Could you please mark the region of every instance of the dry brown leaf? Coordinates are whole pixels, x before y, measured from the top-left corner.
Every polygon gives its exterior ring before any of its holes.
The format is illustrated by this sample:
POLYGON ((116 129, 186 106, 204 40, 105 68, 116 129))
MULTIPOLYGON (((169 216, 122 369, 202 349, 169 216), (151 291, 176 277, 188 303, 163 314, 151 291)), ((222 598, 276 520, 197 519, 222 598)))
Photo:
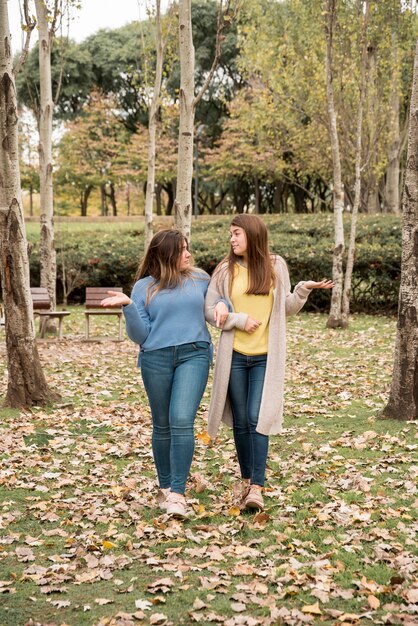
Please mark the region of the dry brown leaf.
POLYGON ((321 615, 323 613, 322 612, 319 606, 319 602, 314 603, 316 604, 310 605, 306 605, 302 607, 302 612, 305 613, 317 615, 321 615))
POLYGON ((246 604, 245 604, 241 602, 234 602, 236 603, 231 603, 231 607, 234 612, 242 612, 246 610, 246 604))
POLYGON ((161 613, 156 613, 151 615, 149 619, 149 623, 153 625, 163 626, 168 620, 167 616, 161 613))
POLYGON ((380 603, 379 599, 375 596, 373 595, 369 595, 367 599, 369 606, 374 610, 379 608, 380 607, 380 603))

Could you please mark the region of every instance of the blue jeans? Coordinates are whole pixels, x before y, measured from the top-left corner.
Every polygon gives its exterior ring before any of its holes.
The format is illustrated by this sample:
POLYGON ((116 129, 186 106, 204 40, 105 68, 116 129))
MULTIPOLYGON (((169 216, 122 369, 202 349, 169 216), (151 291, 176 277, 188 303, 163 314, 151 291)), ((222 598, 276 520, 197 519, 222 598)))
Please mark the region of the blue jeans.
POLYGON ((267 354, 252 356, 248 356, 234 351, 233 353, 228 391, 233 415, 233 428, 235 444, 242 478, 250 480, 251 484, 264 486, 269 441, 268 436, 256 432, 264 383, 267 358, 267 354))
POLYGON ((209 344, 201 341, 149 351, 144 351, 141 355, 141 367, 143 380, 150 404, 153 425, 152 438, 153 455, 160 488, 170 488, 173 492, 184 494, 194 451, 194 421, 207 381, 211 357, 209 344))

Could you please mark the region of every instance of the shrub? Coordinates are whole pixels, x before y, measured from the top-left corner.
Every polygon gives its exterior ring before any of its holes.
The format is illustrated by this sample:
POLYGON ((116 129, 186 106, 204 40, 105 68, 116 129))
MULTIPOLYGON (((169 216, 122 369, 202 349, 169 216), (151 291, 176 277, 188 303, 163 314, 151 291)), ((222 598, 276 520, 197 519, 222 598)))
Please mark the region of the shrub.
MULTIPOLYGON (((72 292, 70 298, 74 302, 84 302, 84 286, 121 286, 128 294, 131 290, 138 261, 143 253, 143 228, 132 224, 132 230, 118 230, 117 224, 107 231, 94 230, 94 225, 87 223, 88 229, 71 233, 71 226, 67 227, 65 236, 57 237, 57 262, 59 266, 61 253, 66 259, 67 270, 70 269, 71 259, 77 259, 77 268, 82 270, 83 284, 72 292)), ((396 312, 400 277, 401 227, 399 217, 379 216, 360 216, 358 228, 357 246, 353 279, 352 311, 388 313, 396 312)), ((262 216, 268 225, 272 250, 285 258, 288 263, 292 284, 308 279, 319 280, 325 277, 332 277, 333 219, 331 215, 262 216)), ((200 220, 192 225, 192 248, 195 264, 210 273, 227 252, 229 247, 229 216, 200 220)), ((31 285, 39 285, 39 245, 35 235, 31 235, 32 251, 30 259, 31 285)), ((316 290, 309 299, 306 308, 313 310, 327 310, 329 306, 330 292, 316 290)), ((62 294, 62 285, 58 280, 58 295, 62 294)), ((348 234, 349 223, 347 219, 346 230, 348 234)))

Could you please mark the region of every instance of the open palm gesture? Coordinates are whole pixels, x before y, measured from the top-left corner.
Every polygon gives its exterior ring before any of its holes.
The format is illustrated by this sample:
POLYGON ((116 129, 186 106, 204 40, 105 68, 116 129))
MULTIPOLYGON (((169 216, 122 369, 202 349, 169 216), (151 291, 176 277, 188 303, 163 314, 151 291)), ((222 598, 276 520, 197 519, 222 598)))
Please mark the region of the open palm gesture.
POLYGON ((101 301, 101 306, 105 308, 111 308, 116 307, 118 308, 122 306, 131 304, 132 300, 126 295, 120 292, 108 291, 109 296, 101 301))

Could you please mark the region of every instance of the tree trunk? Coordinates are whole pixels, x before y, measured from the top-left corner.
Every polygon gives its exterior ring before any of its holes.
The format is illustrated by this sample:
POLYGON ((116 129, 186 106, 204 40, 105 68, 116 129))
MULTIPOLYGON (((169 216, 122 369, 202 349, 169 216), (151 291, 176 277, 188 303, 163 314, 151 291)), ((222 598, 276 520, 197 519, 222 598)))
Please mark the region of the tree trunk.
POLYGON ((165 184, 167 185, 163 185, 163 189, 166 191, 167 195, 167 203, 165 213, 167 216, 171 216, 173 211, 175 199, 176 189, 176 185, 175 181, 172 181, 165 184))
POLYGON ((382 417, 403 420, 418 420, 418 414, 418 40, 416 46, 410 112, 410 118, 405 186, 403 197, 403 219, 401 279, 399 298, 398 318, 393 373, 388 404, 383 410, 382 417))
MULTIPOLYGON (((400 125, 399 121, 400 111, 400 99, 399 72, 397 68, 397 58, 395 58, 394 73, 391 84, 390 105, 390 128, 389 130, 390 140, 388 152, 388 163, 386 175, 385 197, 386 203, 386 209, 388 213, 399 214, 400 210, 399 184, 400 172, 400 125)), ((393 37, 393 49, 396 56, 397 43, 395 34, 393 37)))
POLYGON ((41 206, 40 213, 40 282, 42 286, 47 288, 50 298, 52 310, 56 308, 56 258, 54 236, 53 205, 52 128, 53 111, 54 105, 52 95, 51 66, 51 46, 53 35, 53 29, 49 30, 50 15, 44 0, 35 0, 36 13, 39 32, 39 61, 40 83, 40 104, 38 120, 39 130, 39 167, 40 189, 40 202, 41 206))
POLYGON ((341 172, 341 165, 337 124, 332 81, 333 77, 332 57, 333 47, 333 33, 336 9, 336 0, 326 0, 325 6, 326 10, 326 39, 327 47, 325 63, 326 75, 326 90, 330 137, 332 151, 333 173, 333 200, 334 222, 334 243, 332 277, 335 284, 332 293, 330 312, 327 322, 327 327, 332 328, 340 327, 342 322, 342 310, 343 270, 344 238, 343 219, 344 195, 341 172))
POLYGON ((156 186, 156 190, 155 194, 156 198, 156 212, 157 216, 161 216, 162 214, 162 195, 163 187, 161 183, 157 183, 156 186))
POLYGON ((93 185, 86 185, 82 192, 81 193, 81 201, 80 199, 81 207, 81 216, 83 217, 87 217, 88 200, 91 193, 93 189, 93 185))
POLYGON ((194 97, 194 76, 195 58, 192 33, 191 6, 191 0, 179 0, 179 45, 180 67, 180 89, 179 93, 180 111, 176 194, 175 209, 175 226, 190 240, 192 209, 192 197, 191 192, 193 173, 193 145, 195 109, 200 100, 207 89, 214 74, 221 52, 222 33, 224 25, 223 0, 220 0, 215 47, 215 52, 212 65, 198 94, 194 97))
POLYGON ((153 235, 153 205, 155 193, 155 163, 156 145, 157 113, 159 108, 163 66, 164 46, 162 31, 160 8, 160 0, 156 0, 156 70, 153 95, 149 108, 149 118, 148 131, 149 135, 148 156, 148 165, 145 206, 144 212, 145 218, 145 229, 144 233, 145 237, 144 246, 144 250, 147 249, 153 235))
POLYGON ((355 164, 355 194, 351 218, 350 237, 347 258, 342 299, 342 319, 341 326, 347 329, 349 322, 350 303, 352 284, 352 276, 356 244, 356 231, 358 211, 361 199, 361 170, 363 115, 367 81, 366 76, 367 54, 367 35, 369 12, 369 1, 359 0, 358 8, 360 23, 361 41, 359 98, 356 135, 355 164))
POLYGON ((115 218, 117 215, 117 204, 116 197, 115 188, 113 183, 110 183, 108 197, 109 197, 112 208, 112 214, 115 218))
POLYGON ((261 194, 259 177, 255 175, 254 179, 255 197, 255 203, 254 212, 258 215, 261 211, 261 194))
POLYGON ((377 118, 380 104, 378 93, 378 87, 379 81, 377 63, 377 51, 376 47, 371 42, 367 50, 368 70, 368 93, 369 147, 368 170, 367 181, 365 181, 365 200, 364 205, 368 214, 376 214, 381 212, 379 193, 379 182, 376 174, 378 149, 375 139, 379 136, 377 118))
POLYGON ((105 217, 106 216, 108 211, 107 206, 107 197, 104 183, 103 182, 100 186, 101 198, 101 215, 105 217))
POLYGON ((192 206, 191 185, 193 174, 193 160, 194 112, 195 108, 194 99, 194 78, 195 60, 192 33, 191 8, 191 0, 179 0, 179 47, 181 80, 179 96, 180 106, 180 114, 177 173, 177 189, 175 205, 175 227, 183 232, 185 237, 190 239, 192 206))
POLYGON ((284 184, 282 180, 278 180, 274 182, 273 203, 273 213, 283 213, 283 190, 284 184))
POLYGON ((29 266, 26 235, 22 209, 18 149, 18 119, 8 18, 8 0, 0 0, 0 83, 0 245, 1 257, 0 270, 5 316, 8 382, 5 404, 12 407, 28 407, 32 405, 44 405, 52 401, 56 396, 49 389, 45 379, 36 346, 29 278, 29 266))
POLYGON ((126 184, 126 194, 127 212, 127 216, 130 216, 131 214, 131 208, 130 189, 130 184, 128 181, 126 184))
POLYGON ((29 189, 29 205, 30 215, 32 218, 33 214, 33 186, 34 185, 30 184, 29 189))

